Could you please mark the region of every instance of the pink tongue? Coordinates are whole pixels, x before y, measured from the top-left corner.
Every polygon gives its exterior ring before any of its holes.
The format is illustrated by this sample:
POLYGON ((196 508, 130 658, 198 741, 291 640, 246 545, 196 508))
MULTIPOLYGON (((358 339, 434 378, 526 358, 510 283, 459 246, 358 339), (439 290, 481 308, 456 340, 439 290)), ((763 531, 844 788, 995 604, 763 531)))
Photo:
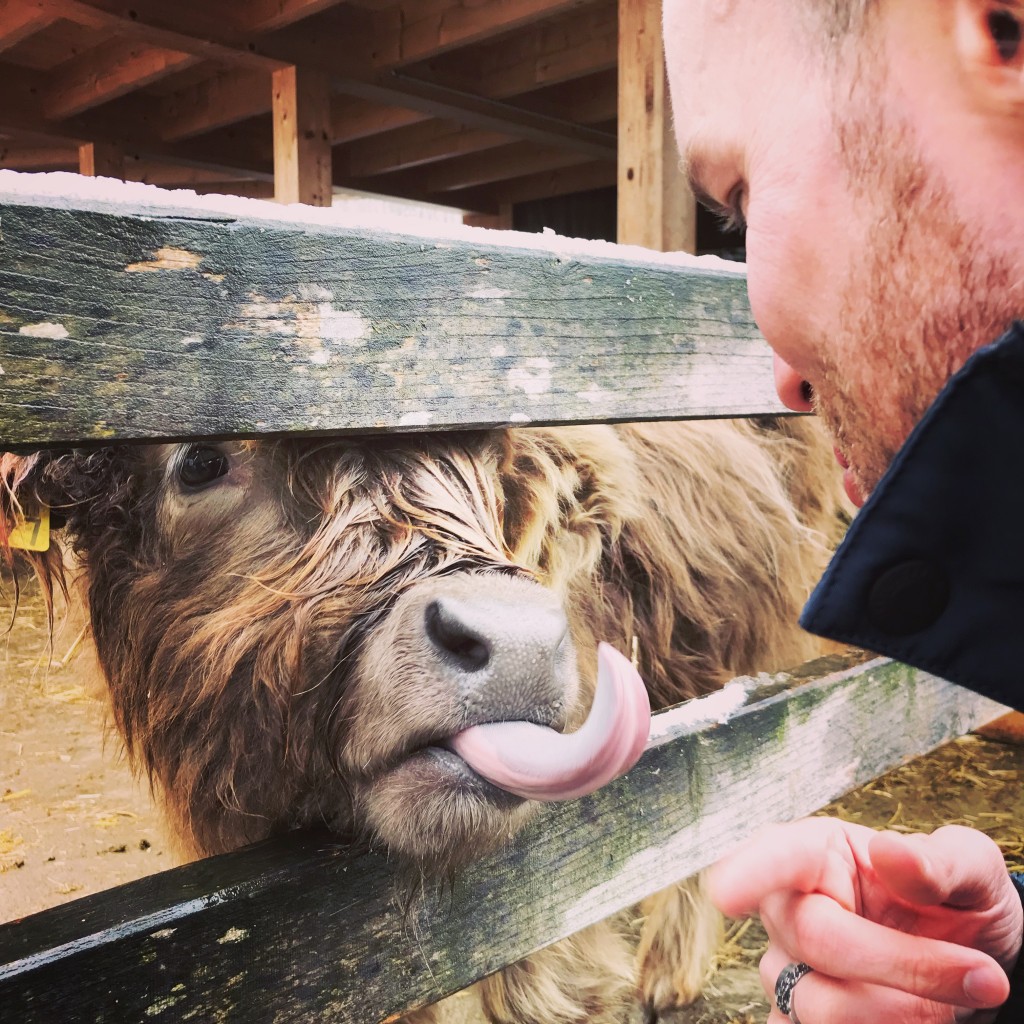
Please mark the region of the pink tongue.
POLYGON ((451 738, 447 743, 475 772, 503 790, 525 798, 544 801, 568 800, 589 794, 630 769, 643 751, 650 731, 650 704, 643 682, 628 660, 608 644, 598 645, 598 680, 594 700, 587 719, 576 733, 566 734, 525 721, 490 723, 469 728, 451 738))

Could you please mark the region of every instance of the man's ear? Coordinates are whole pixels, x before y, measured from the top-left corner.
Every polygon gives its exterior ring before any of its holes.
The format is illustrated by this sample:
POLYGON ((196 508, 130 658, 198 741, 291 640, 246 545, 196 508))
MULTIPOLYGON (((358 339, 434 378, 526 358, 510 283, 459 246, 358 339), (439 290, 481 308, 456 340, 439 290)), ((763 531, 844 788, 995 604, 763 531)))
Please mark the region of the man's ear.
POLYGON ((990 113, 1024 118, 1024 0, 954 0, 956 13, 955 29, 957 57, 966 82, 980 107, 990 113))

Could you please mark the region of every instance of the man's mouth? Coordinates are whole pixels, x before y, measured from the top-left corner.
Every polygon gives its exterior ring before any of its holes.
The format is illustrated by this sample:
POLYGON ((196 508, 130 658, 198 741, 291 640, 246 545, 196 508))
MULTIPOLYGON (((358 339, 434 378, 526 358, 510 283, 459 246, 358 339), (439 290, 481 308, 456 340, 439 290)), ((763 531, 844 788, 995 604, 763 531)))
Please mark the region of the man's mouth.
POLYGON ((838 464, 843 470, 843 484, 845 492, 852 503, 858 508, 863 506, 865 498, 861 491, 852 471, 847 456, 837 447, 833 447, 834 455, 838 464))

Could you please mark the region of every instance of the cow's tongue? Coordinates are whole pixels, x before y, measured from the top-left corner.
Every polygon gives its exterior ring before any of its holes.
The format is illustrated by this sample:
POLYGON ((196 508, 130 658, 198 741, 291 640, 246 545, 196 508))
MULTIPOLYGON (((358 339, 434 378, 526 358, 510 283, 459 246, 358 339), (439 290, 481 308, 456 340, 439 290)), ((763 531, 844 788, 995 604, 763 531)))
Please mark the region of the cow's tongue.
POLYGON ((644 684, 630 662, 609 645, 601 643, 598 652, 598 680, 594 700, 587 719, 576 733, 562 734, 550 728, 523 721, 499 722, 471 727, 452 737, 447 744, 478 774, 502 790, 531 800, 552 801, 572 799, 592 792, 629 770, 643 751, 650 731, 650 704, 644 684))

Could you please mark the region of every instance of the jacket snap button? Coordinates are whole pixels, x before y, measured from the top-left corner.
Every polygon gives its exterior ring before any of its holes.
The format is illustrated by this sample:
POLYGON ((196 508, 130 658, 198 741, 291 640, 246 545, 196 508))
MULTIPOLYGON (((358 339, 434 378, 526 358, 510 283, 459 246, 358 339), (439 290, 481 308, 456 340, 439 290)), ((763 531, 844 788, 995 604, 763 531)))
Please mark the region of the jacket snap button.
POLYGON ((898 563, 885 570, 872 585, 868 594, 866 612, 869 622, 879 630, 893 636, 904 636, 919 632, 931 626, 938 620, 948 603, 950 595, 949 581, 943 569, 931 562, 917 559, 898 563))

